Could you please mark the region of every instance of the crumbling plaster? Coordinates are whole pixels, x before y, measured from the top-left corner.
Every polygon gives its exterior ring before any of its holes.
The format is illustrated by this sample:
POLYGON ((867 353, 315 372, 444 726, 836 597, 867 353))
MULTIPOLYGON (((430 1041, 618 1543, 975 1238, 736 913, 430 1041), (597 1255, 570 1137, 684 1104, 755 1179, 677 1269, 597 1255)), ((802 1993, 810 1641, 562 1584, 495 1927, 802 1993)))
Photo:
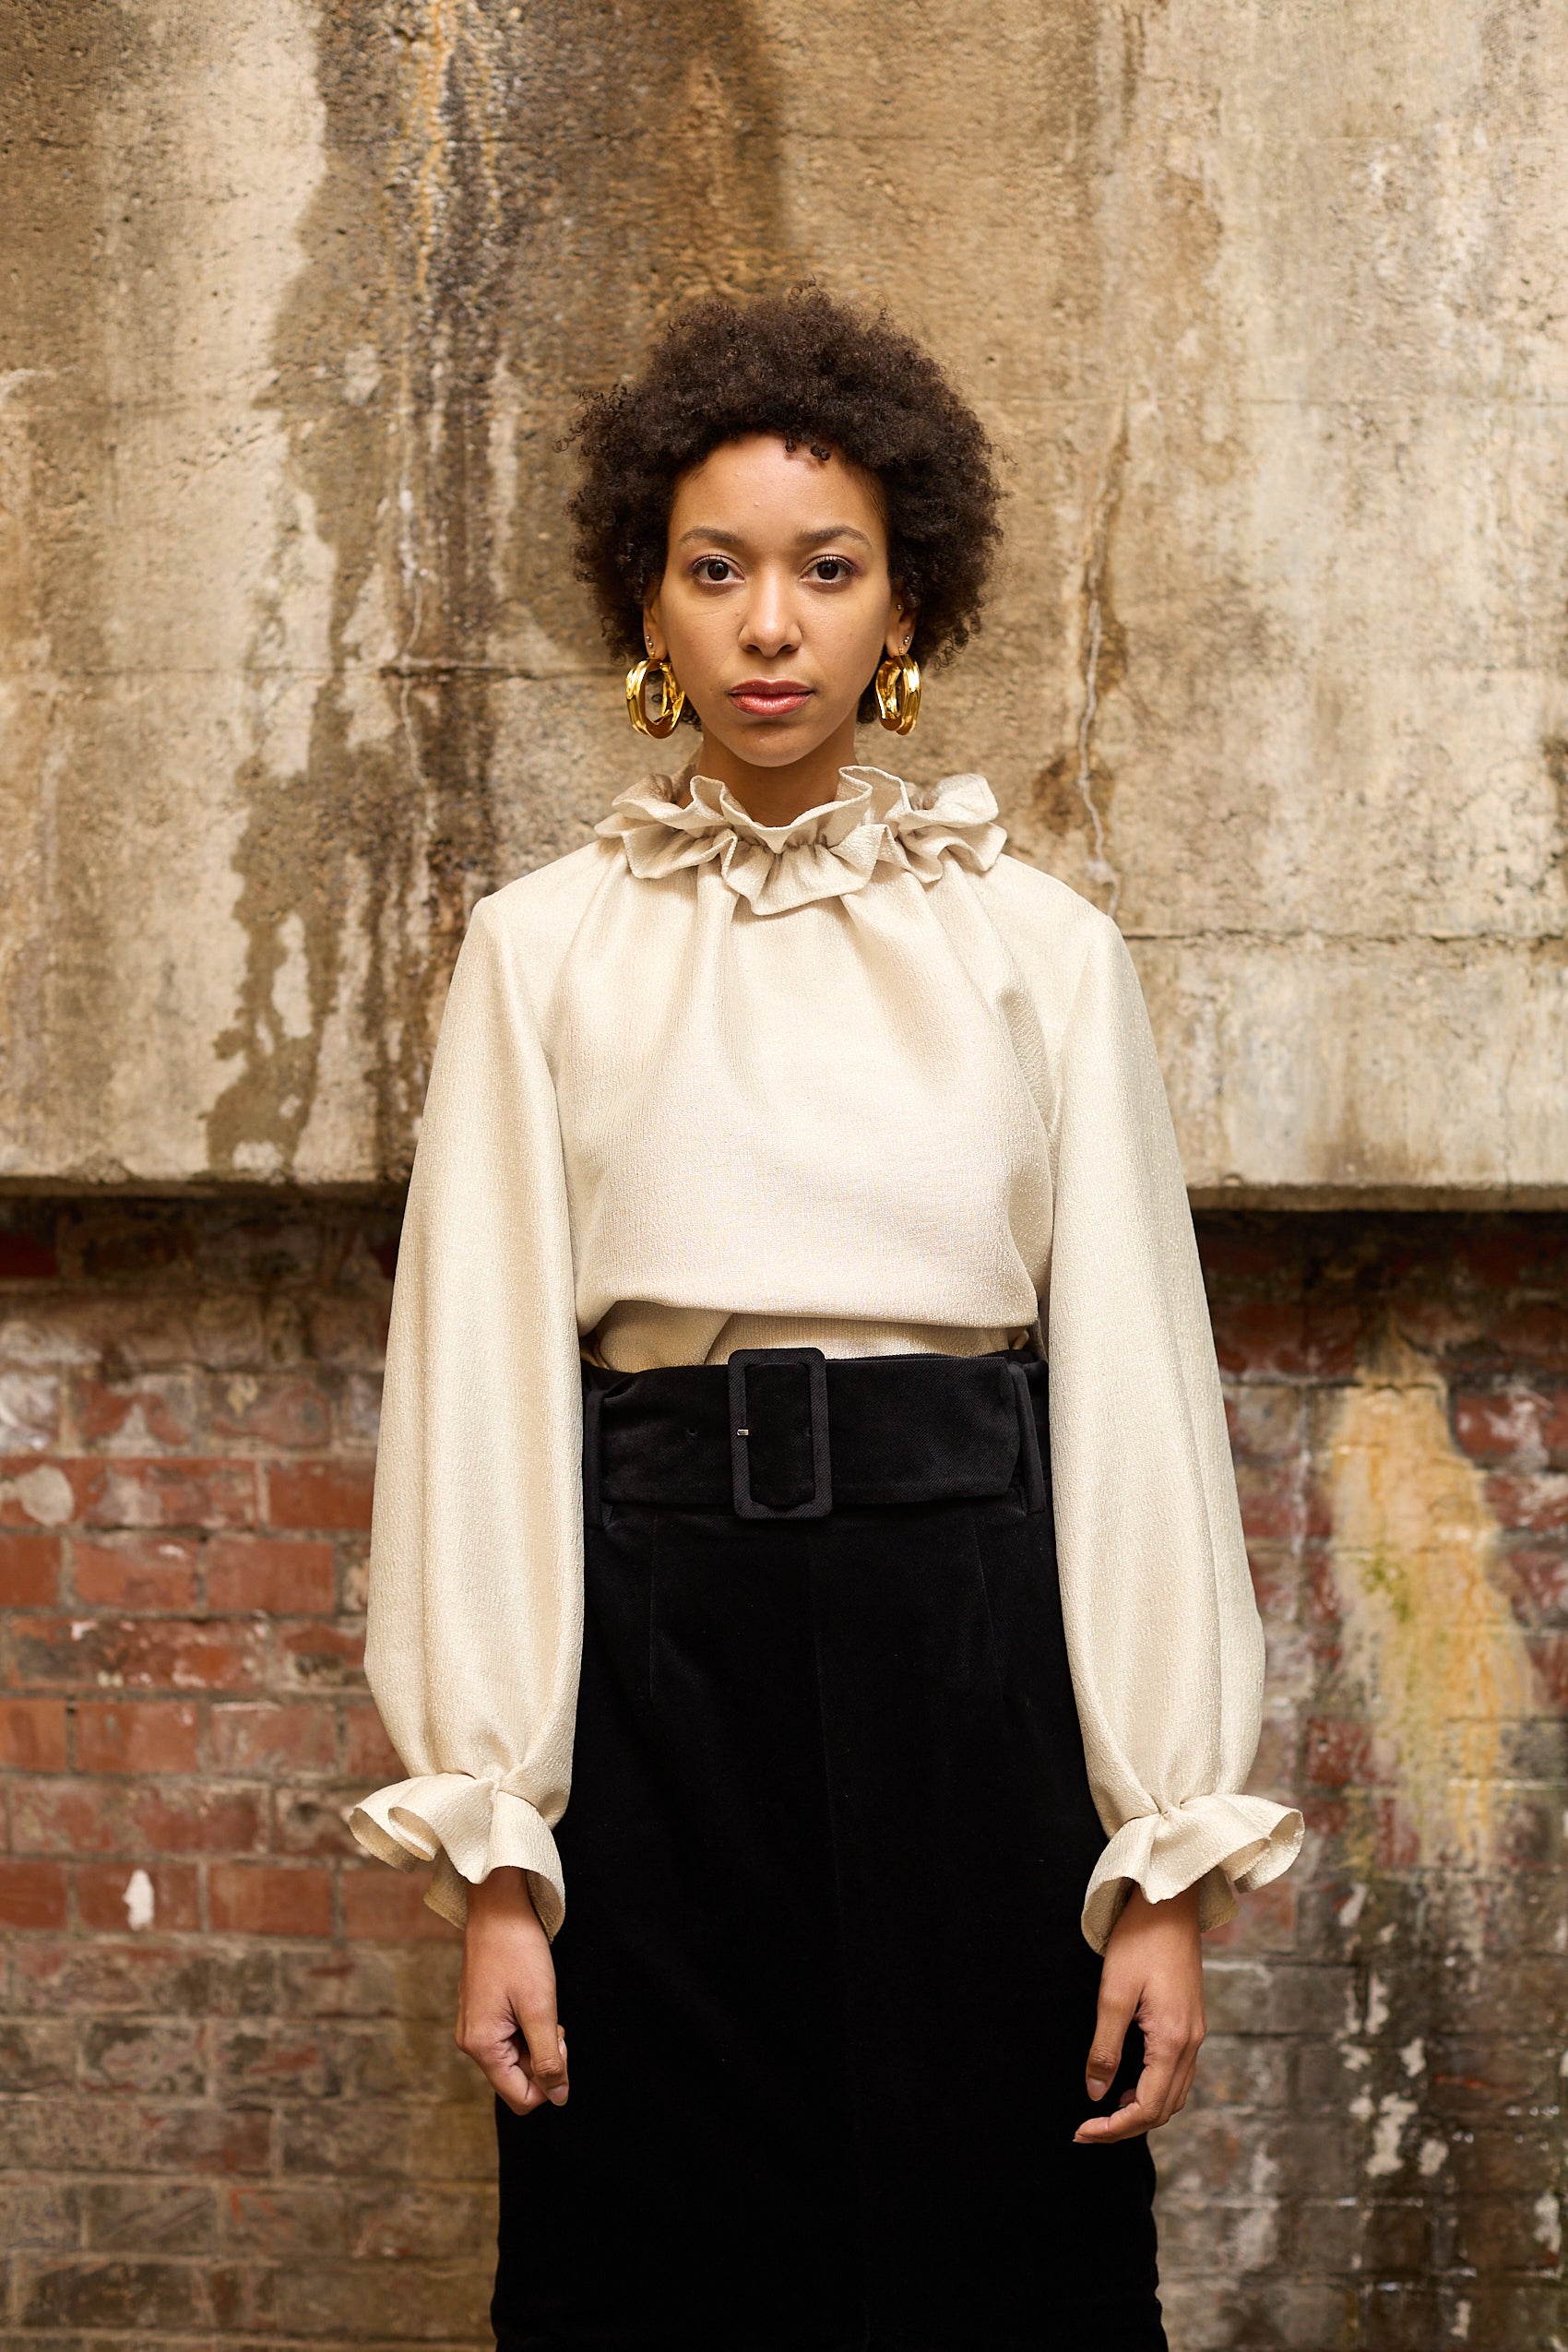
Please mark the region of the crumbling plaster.
POLYGON ((979 766, 993 778, 1018 849, 1113 909, 1140 960, 1197 1198, 1568 1201, 1568 949, 1565 944, 1568 184, 1552 151, 1568 90, 1568 18, 1535 0, 1287 0, 925 6, 892 19, 857 0, 634 7, 611 0, 7 0, 0 471, 0 1178, 14 1184, 272 1182, 374 1188, 406 1170, 446 973, 474 897, 578 840, 640 759, 563 540, 560 433, 576 386, 612 379, 680 292, 800 278, 892 305, 953 363, 1009 454, 1009 553, 986 635, 930 687, 911 772, 979 766))

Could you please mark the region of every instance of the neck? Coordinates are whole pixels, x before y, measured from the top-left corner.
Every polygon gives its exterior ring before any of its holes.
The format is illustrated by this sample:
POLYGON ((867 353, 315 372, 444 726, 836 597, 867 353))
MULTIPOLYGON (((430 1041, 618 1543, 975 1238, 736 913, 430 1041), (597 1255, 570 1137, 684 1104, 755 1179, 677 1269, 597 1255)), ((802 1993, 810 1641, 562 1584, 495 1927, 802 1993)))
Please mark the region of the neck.
POLYGON ((839 770, 854 762, 855 721, 852 710, 833 734, 802 758, 782 766, 764 766, 752 763, 705 731, 696 764, 699 772, 723 784, 756 823, 770 826, 787 825, 806 811, 833 800, 837 794, 839 770))

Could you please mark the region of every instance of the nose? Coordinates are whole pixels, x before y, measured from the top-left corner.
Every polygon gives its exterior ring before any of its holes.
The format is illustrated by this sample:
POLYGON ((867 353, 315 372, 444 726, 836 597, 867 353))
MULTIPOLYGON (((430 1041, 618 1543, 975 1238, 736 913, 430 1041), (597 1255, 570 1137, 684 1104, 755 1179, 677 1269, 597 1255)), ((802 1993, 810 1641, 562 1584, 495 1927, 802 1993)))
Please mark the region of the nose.
POLYGON ((796 648, 800 642, 800 625, 790 589, 792 583, 766 565, 754 574, 742 622, 742 642, 746 650, 773 659, 796 648))

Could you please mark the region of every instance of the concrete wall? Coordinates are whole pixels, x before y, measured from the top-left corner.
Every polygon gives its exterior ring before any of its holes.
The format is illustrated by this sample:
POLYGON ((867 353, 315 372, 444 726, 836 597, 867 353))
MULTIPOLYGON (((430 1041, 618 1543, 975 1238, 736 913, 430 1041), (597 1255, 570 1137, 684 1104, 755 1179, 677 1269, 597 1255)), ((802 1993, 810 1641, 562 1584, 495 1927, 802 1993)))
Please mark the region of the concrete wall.
POLYGON ((1140 956, 1199 1198, 1568 1201, 1564 840, 1568 180, 1555 157, 1568 83, 1568 18, 1532 0, 1167 0, 873 8, 861 1, 352 0, 7 0, 0 457, 0 1179, 24 1185, 280 1181, 376 1188, 406 1169, 446 971, 474 897, 577 840, 640 760, 562 540, 559 433, 572 387, 613 377, 678 292, 821 276, 834 290, 887 301, 949 359, 1012 455, 1011 551, 991 631, 930 693, 910 766, 987 769, 1023 850, 1113 907, 1140 956))

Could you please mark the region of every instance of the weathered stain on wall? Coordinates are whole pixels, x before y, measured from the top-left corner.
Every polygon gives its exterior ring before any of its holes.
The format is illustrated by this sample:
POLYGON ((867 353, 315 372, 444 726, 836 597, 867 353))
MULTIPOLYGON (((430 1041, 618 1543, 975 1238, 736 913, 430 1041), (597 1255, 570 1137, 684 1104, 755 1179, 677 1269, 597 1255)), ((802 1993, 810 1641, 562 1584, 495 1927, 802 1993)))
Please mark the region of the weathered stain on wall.
POLYGON ((1384 1336, 1360 1377, 1338 1398, 1325 1436, 1324 1479, 1332 1522, 1332 1560, 1345 1630, 1346 1670, 1360 1681, 1381 1773, 1397 1792, 1401 1815, 1420 1863, 1480 1870, 1497 1866, 1500 1831, 1495 1800, 1520 1728, 1541 1711, 1525 1637, 1499 1580, 1500 1529, 1487 1500, 1483 1472, 1455 1444, 1450 1429, 1447 1387, 1437 1366, 1392 1332, 1384 1336))
POLYGON ((299 765, 283 771, 253 757, 240 775, 249 817, 236 855, 248 954, 239 1024, 220 1042, 244 1061, 208 1121, 212 1165, 225 1172, 330 1182, 398 1168, 415 1126, 445 978, 472 901, 504 873, 570 843, 546 788, 512 814, 513 857, 504 857, 494 774, 508 706, 528 728, 540 687, 576 701, 602 683, 602 660, 564 562, 558 437, 572 384, 613 372, 627 320, 652 315, 659 273, 741 286, 784 256, 770 212, 770 141, 742 42, 705 35, 694 10, 672 12, 657 44, 621 9, 493 11, 445 0, 422 16, 324 19, 317 37, 328 165, 300 234, 307 257, 274 330, 275 374, 264 399, 288 433, 291 474, 331 556, 324 654, 299 765), (584 269, 581 246, 612 209, 612 187, 592 185, 596 167, 640 183, 606 267, 584 269), (627 117, 690 113, 698 131, 679 169, 627 117))
POLYGON ((1563 788, 1568 327, 1555 293, 1568 208, 1552 142, 1568 81, 1568 22, 1533 6, 1116 0, 1076 10, 939 0, 897 28, 861 0, 669 0, 653 19, 618 0, 220 0, 9 2, 16 131, 0 160, 8 236, 0 365, 0 698, 7 854, 0 879, 0 1179, 13 1183, 275 1181, 374 1187, 406 1170, 446 970, 473 897, 579 838, 640 760, 563 540, 561 431, 578 386, 613 379, 683 291, 820 277, 925 332, 971 390, 1009 455, 1011 545, 988 635, 932 687, 910 755, 918 775, 978 765, 994 777, 1019 849, 1116 909, 1145 972, 1194 1186, 1201 1197, 1548 1197, 1568 1164, 1563 788))

